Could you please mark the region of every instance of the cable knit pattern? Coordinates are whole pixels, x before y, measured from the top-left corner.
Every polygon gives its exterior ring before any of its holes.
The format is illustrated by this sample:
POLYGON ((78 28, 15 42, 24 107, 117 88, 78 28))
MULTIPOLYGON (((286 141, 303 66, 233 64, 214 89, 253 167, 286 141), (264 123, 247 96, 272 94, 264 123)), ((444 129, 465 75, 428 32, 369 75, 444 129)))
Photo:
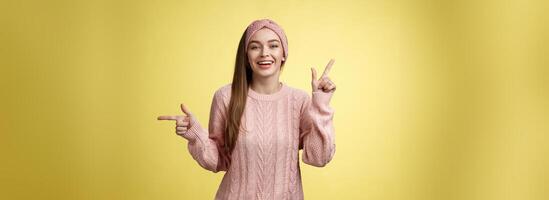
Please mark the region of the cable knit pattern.
POLYGON ((333 125, 334 110, 328 105, 333 93, 313 92, 311 97, 304 91, 290 87, 283 83, 281 90, 273 94, 261 94, 249 89, 247 101, 242 120, 241 129, 232 156, 225 155, 222 150, 224 145, 223 134, 227 117, 227 113, 231 92, 231 84, 222 87, 215 92, 212 103, 208 130, 203 129, 196 119, 191 119, 189 130, 183 135, 188 141, 188 149, 193 158, 204 168, 213 172, 226 171, 218 190, 215 199, 286 199, 291 200, 304 198, 299 165, 299 150, 302 150, 302 159, 304 163, 318 167, 323 167, 333 158, 335 151, 335 133, 333 125))

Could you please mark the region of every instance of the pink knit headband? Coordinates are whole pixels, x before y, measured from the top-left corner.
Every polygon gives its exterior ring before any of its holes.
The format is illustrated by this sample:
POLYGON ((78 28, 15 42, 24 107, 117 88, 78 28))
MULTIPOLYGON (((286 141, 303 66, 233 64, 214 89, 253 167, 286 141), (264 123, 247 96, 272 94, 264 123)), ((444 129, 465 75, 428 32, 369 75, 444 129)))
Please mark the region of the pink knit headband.
POLYGON ((249 41, 253 34, 257 31, 263 28, 268 28, 277 34, 281 41, 284 52, 284 58, 287 58, 288 54, 288 44, 286 36, 282 28, 277 24, 273 21, 269 19, 262 19, 260 20, 256 20, 251 23, 247 28, 246 30, 245 47, 247 53, 248 46, 250 41, 249 41))

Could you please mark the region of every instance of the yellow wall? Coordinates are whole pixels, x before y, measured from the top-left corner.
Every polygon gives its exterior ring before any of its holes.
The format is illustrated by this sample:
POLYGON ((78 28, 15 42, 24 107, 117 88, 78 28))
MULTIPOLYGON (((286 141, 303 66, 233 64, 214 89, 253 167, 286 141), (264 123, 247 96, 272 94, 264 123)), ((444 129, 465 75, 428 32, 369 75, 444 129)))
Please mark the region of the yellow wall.
POLYGON ((179 103, 185 102, 205 127, 214 90, 230 82, 238 41, 247 24, 258 18, 272 18, 285 28, 289 41, 289 58, 281 79, 292 86, 310 91, 310 66, 321 70, 331 57, 337 59, 331 75, 338 88, 331 104, 336 110, 335 119, 337 151, 333 160, 325 169, 302 165, 306 199, 435 199, 518 199, 549 199, 549 71, 548 60, 549 18, 547 1, 520 0, 496 1, 345 1, 220 1, 216 2, 152 1, 60 1, 3 0, 0 4, 0 113, 0 199, 212 199, 223 174, 215 174, 200 168, 187 152, 185 140, 175 135, 173 123, 156 121, 156 116, 166 114, 180 114, 179 103))

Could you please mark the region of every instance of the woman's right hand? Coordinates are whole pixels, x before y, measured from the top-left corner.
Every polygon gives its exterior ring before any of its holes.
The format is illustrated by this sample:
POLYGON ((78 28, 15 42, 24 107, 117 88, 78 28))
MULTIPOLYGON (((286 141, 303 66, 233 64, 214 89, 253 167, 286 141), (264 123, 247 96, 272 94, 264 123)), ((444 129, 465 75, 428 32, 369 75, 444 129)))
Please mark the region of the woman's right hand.
POLYGON ((192 114, 184 104, 181 104, 181 110, 185 115, 165 116, 160 116, 156 119, 161 120, 171 120, 176 121, 176 134, 183 137, 184 134, 189 130, 190 126, 191 119, 193 116, 192 114))

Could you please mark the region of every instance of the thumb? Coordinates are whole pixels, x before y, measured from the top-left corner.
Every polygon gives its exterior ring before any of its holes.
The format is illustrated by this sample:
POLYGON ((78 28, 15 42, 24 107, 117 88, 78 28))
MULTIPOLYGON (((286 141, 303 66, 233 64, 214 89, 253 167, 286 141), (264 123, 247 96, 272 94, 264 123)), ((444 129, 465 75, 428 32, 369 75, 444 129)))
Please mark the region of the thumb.
POLYGON ((186 106, 182 103, 180 107, 181 107, 182 112, 186 114, 186 115, 190 117, 192 114, 186 106))

